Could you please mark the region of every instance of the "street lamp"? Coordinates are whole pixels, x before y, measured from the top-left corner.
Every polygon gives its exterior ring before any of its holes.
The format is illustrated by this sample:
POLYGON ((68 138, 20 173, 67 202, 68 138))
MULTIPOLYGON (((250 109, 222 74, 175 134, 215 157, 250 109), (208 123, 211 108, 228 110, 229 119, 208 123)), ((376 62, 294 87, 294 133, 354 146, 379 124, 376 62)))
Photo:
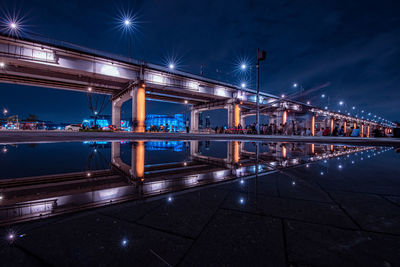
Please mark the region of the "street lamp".
POLYGON ((260 134, 259 124, 260 118, 259 97, 259 61, 262 61, 266 59, 266 52, 257 48, 257 55, 256 74, 256 94, 257 92, 256 99, 257 112, 256 115, 256 126, 257 134, 260 134))
POLYGON ((172 63, 169 64, 169 69, 173 70, 175 67, 176 66, 172 63))
POLYGON ((296 83, 294 83, 293 86, 295 88, 297 88, 298 84, 296 83))
POLYGON ((241 64, 241 69, 244 70, 248 67, 247 66, 246 64, 241 64))
POLYGON ((343 106, 342 105, 345 103, 343 101, 339 101, 339 105, 343 106))
POLYGON ((241 83, 241 87, 244 88, 246 87, 246 83, 242 82, 244 83, 241 83))

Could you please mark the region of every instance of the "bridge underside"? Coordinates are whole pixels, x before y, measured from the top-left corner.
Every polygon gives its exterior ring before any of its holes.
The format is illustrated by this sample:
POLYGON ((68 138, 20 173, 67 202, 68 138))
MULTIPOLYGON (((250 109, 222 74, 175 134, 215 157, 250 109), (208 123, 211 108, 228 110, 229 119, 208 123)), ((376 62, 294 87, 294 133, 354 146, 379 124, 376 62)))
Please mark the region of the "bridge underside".
MULTIPOLYGON (((221 109, 228 109, 227 127, 233 127, 244 126, 244 117, 255 115, 256 107, 256 95, 254 91, 237 87, 232 85, 177 71, 172 71, 163 67, 141 62, 123 59, 107 55, 105 56, 94 53, 41 42, 35 40, 17 39, 0 35, 0 82, 78 91, 88 93, 109 94, 112 101, 113 125, 120 126, 120 112, 122 104, 132 98, 132 115, 133 123, 138 125, 136 131, 144 131, 145 105, 146 99, 187 104, 191 106, 190 131, 198 131, 198 114, 204 110, 221 109)), ((274 123, 285 124, 292 114, 301 115, 310 114, 308 125, 312 130, 319 116, 328 116, 332 119, 376 127, 381 125, 370 121, 323 110, 300 103, 284 99, 265 93, 260 93, 260 112, 274 118, 274 123)))

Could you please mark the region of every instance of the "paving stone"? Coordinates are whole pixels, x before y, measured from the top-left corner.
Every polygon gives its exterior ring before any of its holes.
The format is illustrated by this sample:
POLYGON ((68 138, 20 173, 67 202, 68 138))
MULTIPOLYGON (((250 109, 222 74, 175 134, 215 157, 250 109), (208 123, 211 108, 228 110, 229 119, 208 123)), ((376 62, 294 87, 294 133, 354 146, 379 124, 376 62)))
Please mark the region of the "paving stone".
POLYGON ((240 192, 247 193, 245 192, 253 193, 257 192, 259 194, 271 196, 278 196, 277 183, 277 176, 273 173, 264 175, 257 178, 245 179, 239 179, 232 183, 227 184, 220 187, 222 189, 230 191, 240 192))
POLYGON ((198 238, 184 259, 182 266, 285 266, 285 258, 282 231, 282 225, 280 220, 268 217, 241 213, 233 211, 219 210, 198 238))
POLYGON ((320 186, 313 181, 310 177, 312 175, 306 174, 299 174, 295 175, 291 175, 289 176, 285 175, 281 175, 278 180, 279 192, 281 197, 283 197, 299 199, 315 201, 324 202, 328 202, 333 203, 331 199, 328 194, 323 191, 320 186))
POLYGON ((39 228, 27 233, 25 237, 19 241, 19 245, 29 251, 33 254, 56 266, 130 266, 134 265, 143 266, 165 266, 165 262, 171 265, 175 265, 189 247, 192 241, 179 237, 133 224, 127 223, 97 214, 90 215, 81 217, 52 224, 44 228, 39 228), (126 244, 122 243, 126 239, 126 244))
POLYGON ((133 222, 139 219, 159 206, 163 203, 163 200, 151 200, 149 201, 132 201, 125 203, 102 208, 98 210, 99 213, 122 219, 128 221, 133 222))
POLYGON ((399 207, 376 195, 357 193, 349 193, 345 192, 341 193, 337 192, 335 193, 331 193, 332 197, 337 201, 362 228, 364 230, 392 233, 396 234, 400 234, 400 207, 399 207))
POLYGON ((194 238, 198 235, 208 221, 226 196, 228 192, 212 188, 207 188, 205 189, 181 195, 173 196, 171 200, 165 199, 162 205, 148 214, 138 221, 138 223, 172 232, 189 237, 194 238))
POLYGON ((394 203, 398 205, 399 207, 400 205, 400 196, 385 196, 385 198, 394 203))
POLYGON ((280 217, 301 220, 311 222, 355 229, 358 227, 354 224, 337 205, 310 201, 264 196, 251 194, 235 193, 230 193, 226 200, 223 203, 222 208, 237 210, 280 217))
POLYGON ((373 234, 364 232, 340 229, 333 227, 312 224, 292 221, 288 220, 285 224, 285 229, 287 241, 287 248, 289 261, 295 266, 394 266, 399 266, 400 262, 400 238, 394 236, 379 234, 373 234))
POLYGON ((5 266, 9 267, 18 266, 43 266, 43 262, 42 262, 34 257, 31 256, 24 252, 15 245, 14 244, 10 244, 6 242, 2 243, 0 246, 0 266, 5 266))

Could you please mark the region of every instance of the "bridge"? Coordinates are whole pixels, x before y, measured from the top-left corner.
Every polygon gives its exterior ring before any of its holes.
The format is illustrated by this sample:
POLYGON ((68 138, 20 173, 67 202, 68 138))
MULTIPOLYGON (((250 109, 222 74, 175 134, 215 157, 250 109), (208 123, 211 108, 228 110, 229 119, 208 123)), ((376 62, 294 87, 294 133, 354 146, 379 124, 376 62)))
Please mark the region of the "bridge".
MULTIPOLYGON (((68 43, 48 40, 36 40, 0 35, 0 82, 27 85, 110 95, 112 103, 112 124, 120 127, 121 115, 121 107, 124 102, 132 99, 132 120, 137 123, 136 132, 145 132, 145 117, 146 111, 145 100, 149 99, 188 104, 191 108, 190 123, 190 132, 197 132, 199 128, 199 113, 206 110, 223 109, 228 110, 227 127, 236 127, 240 123, 244 125, 244 118, 256 115, 256 92, 252 90, 226 83, 152 64, 89 49, 68 43)), ((350 127, 361 126, 361 136, 368 137, 373 129, 382 128, 390 132, 390 126, 364 119, 324 109, 261 92, 259 100, 261 115, 269 116, 270 122, 277 125, 300 121, 301 127, 311 129, 314 136, 315 125, 319 122, 332 130, 334 125, 343 126, 346 130, 350 127)))

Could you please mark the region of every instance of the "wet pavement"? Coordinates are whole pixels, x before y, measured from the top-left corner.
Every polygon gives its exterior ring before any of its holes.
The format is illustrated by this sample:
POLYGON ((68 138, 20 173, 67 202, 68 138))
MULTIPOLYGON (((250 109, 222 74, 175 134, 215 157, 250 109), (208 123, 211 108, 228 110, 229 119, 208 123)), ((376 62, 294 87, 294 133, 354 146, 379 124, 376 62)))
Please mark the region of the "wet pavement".
MULTIPOLYGON (((327 146, 327 151, 315 146, 308 153, 309 147, 299 145, 285 152, 272 150, 271 146, 259 150, 259 160, 273 168, 264 172, 248 173, 244 175, 202 184, 198 186, 169 191, 136 200, 78 212, 63 214, 45 219, 37 219, 22 223, 4 225, 0 231, 0 266, 238 266, 400 266, 400 180, 399 155, 389 148, 375 148, 334 156, 339 150, 343 152, 343 148, 327 146), (289 168, 286 161, 299 162, 289 168), (322 150, 331 155, 323 158, 322 150), (270 151, 276 157, 274 162, 270 156, 270 151), (301 156, 301 161, 293 161, 301 156), (312 158, 304 158, 306 154, 312 158)), ((212 149, 220 150, 220 144, 206 146, 202 145, 198 150, 204 156, 207 152, 211 155, 216 154, 212 149)), ((253 144, 245 144, 241 151, 239 163, 245 156, 244 150, 251 151, 253 144)), ((277 148, 291 147, 287 144, 273 146, 277 148)), ((146 145, 146 153, 151 156, 150 147, 146 145)))

